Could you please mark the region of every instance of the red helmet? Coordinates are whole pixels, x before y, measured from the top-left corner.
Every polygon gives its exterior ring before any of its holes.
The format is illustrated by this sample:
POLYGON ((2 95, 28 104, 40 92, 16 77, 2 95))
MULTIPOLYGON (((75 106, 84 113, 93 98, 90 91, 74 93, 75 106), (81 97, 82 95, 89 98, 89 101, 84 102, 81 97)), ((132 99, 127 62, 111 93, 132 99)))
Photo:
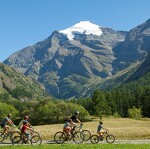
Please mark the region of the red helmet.
POLYGON ((24 119, 28 119, 28 116, 24 116, 24 119))

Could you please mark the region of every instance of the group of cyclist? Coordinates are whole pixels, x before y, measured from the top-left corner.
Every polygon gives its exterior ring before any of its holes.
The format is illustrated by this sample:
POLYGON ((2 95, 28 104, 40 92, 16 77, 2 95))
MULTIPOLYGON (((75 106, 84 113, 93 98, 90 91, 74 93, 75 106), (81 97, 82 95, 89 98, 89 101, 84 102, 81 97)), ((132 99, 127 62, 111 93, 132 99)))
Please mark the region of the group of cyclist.
MULTIPOLYGON (((79 111, 76 111, 73 116, 71 116, 69 120, 65 123, 63 127, 63 131, 68 135, 70 135, 73 131, 77 125, 76 123, 78 123, 82 124, 83 123, 79 120, 78 115, 79 117, 79 111)), ((22 133, 26 134, 29 139, 31 138, 29 132, 28 134, 27 130, 32 130, 31 125, 28 121, 28 116, 24 116, 23 120, 21 120, 18 126, 18 128, 21 132, 22 133)), ((3 118, 1 122, 1 127, 3 130, 3 134, 7 133, 9 130, 9 126, 7 125, 15 126, 12 120, 11 121, 12 114, 8 114, 7 117, 3 118)), ((101 131, 102 127, 105 131, 106 129, 102 126, 103 122, 100 121, 100 122, 97 129, 97 133, 102 136, 103 134, 103 132, 101 131)))
MULTIPOLYGON (((31 130, 31 125, 28 121, 28 116, 24 116, 23 120, 21 120, 18 126, 18 130, 19 129, 21 133, 23 133, 30 139, 31 138, 29 132, 28 134, 27 130, 31 130)), ((16 126, 11 119, 12 115, 13 114, 8 114, 7 117, 3 118, 0 124, 1 124, 1 127, 3 130, 2 134, 4 135, 8 133, 9 131, 9 125, 14 126, 16 126)))

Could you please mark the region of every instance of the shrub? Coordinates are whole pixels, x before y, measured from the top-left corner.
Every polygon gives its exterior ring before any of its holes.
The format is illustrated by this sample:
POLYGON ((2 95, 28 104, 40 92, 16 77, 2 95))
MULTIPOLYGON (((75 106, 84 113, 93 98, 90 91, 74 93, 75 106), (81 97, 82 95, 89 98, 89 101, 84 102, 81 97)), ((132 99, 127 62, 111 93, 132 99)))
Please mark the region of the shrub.
POLYGON ((17 109, 16 109, 12 106, 5 103, 1 103, 0 101, 0 119, 4 118, 6 116, 10 113, 14 116, 12 117, 16 117, 18 114, 19 113, 17 109))
POLYGON ((139 119, 142 118, 142 113, 140 108, 133 107, 132 109, 128 109, 128 114, 129 118, 135 119, 139 119))

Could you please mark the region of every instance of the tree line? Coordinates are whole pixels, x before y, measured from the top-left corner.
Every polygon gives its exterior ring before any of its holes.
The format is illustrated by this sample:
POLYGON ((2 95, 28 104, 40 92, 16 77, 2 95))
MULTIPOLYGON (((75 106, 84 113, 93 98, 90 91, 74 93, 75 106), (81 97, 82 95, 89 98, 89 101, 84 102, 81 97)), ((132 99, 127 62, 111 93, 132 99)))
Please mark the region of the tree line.
POLYGON ((29 116, 29 121, 34 125, 46 124, 59 123, 63 123, 67 120, 73 115, 76 110, 80 111, 80 118, 82 121, 86 121, 90 120, 88 111, 82 106, 81 105, 72 103, 68 101, 67 102, 62 100, 44 99, 38 100, 24 101, 20 101, 15 99, 3 100, 3 103, 0 98, 0 119, 1 119, 6 116, 7 116, 8 113, 11 113, 13 115, 13 119, 16 125, 17 124, 18 124, 21 119, 23 119, 24 116, 27 115, 29 116))
POLYGON ((15 121, 22 119, 25 115, 29 115, 30 121, 34 124, 44 124, 64 122, 64 120, 69 118, 76 110, 80 111, 80 117, 81 121, 85 121, 90 120, 89 115, 93 115, 101 117, 103 115, 111 115, 123 117, 139 118, 142 117, 150 117, 150 74, 147 75, 134 82, 124 84, 120 86, 109 91, 96 89, 93 93, 91 97, 87 98, 74 99, 70 100, 58 100, 51 97, 46 97, 42 99, 33 99, 31 93, 27 92, 23 92, 22 88, 18 88, 12 91, 13 98, 7 93, 0 93, 0 119, 10 113, 14 114, 15 121), (19 100, 20 96, 28 96, 29 100, 19 100))
POLYGON ((140 110, 141 111, 140 113, 141 117, 150 117, 150 85, 146 86, 142 86, 134 83, 132 84, 123 85, 117 88, 110 91, 105 91, 95 90, 91 98, 81 98, 77 100, 72 100, 73 103, 79 104, 83 106, 91 115, 95 115, 99 116, 104 115, 111 115, 125 117, 130 117, 131 115, 131 110, 134 112, 136 109, 138 115, 140 110))

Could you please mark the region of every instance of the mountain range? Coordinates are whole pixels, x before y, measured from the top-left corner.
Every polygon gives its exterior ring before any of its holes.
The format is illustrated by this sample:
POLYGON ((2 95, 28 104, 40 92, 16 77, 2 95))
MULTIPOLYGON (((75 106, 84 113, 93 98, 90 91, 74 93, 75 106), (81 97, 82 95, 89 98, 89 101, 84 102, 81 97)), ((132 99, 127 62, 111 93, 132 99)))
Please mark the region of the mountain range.
POLYGON ((150 47, 150 18, 147 21, 140 25, 132 29, 128 32, 124 31, 116 31, 110 28, 102 27, 92 23, 88 21, 82 21, 66 29, 62 30, 55 30, 49 37, 42 41, 37 43, 32 46, 27 47, 9 56, 3 63, 8 65, 27 76, 33 78, 43 84, 46 90, 53 96, 57 98, 61 98, 65 99, 72 98, 86 97, 90 96, 93 91, 97 88, 102 89, 110 89, 130 80, 140 77, 143 71, 149 70, 147 63, 146 63, 149 59, 150 54, 148 54, 150 47), (143 65, 147 67, 143 70, 143 65))

